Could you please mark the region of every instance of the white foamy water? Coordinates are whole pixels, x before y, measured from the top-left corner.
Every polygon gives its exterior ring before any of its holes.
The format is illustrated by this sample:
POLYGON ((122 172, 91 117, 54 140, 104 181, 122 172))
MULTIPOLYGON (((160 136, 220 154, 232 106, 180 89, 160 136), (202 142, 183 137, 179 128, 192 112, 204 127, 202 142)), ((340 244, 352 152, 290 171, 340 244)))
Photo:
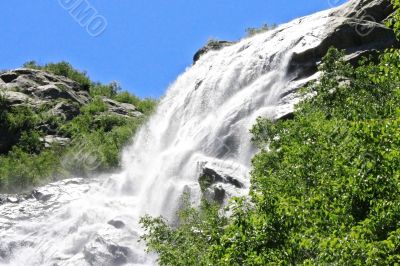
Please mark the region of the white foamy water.
POLYGON ((286 73, 291 55, 317 46, 325 36, 325 26, 340 18, 329 17, 329 12, 322 12, 281 26, 277 29, 241 41, 236 44, 218 51, 212 51, 202 56, 198 62, 177 79, 161 102, 157 111, 135 137, 134 144, 126 148, 123 154, 123 171, 91 180, 75 179, 52 184, 40 189, 41 193, 50 197, 44 200, 29 199, 19 204, 7 204, 0 206, 0 265, 155 265, 154 255, 145 254, 143 245, 137 242, 141 231, 137 220, 144 214, 158 215, 173 218, 183 192, 190 192, 194 201, 199 200, 200 192, 198 181, 201 165, 206 163, 231 175, 238 176, 245 187, 240 189, 226 184, 227 194, 246 194, 249 185, 248 176, 251 158, 256 151, 251 144, 249 130, 258 116, 276 117, 292 108, 294 99, 281 96, 304 81, 291 81, 292 77, 286 73))

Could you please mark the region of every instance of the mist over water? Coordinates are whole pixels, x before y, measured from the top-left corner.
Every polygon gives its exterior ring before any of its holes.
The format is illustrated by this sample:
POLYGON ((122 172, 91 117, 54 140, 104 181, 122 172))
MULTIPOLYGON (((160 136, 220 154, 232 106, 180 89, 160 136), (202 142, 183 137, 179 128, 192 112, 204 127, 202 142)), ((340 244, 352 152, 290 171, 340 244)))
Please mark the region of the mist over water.
POLYGON ((31 199, 16 205, 8 204, 0 206, 0 264, 13 265, 155 265, 155 256, 144 253, 144 245, 137 242, 142 232, 138 224, 139 218, 145 214, 162 215, 173 220, 183 192, 189 192, 194 202, 201 198, 198 181, 202 165, 207 163, 227 173, 240 177, 245 188, 226 187, 228 194, 244 195, 248 192, 250 161, 256 151, 250 141, 249 130, 259 116, 276 117, 292 108, 294 100, 281 95, 305 81, 293 81, 287 70, 292 55, 314 47, 320 43, 324 36, 324 27, 331 19, 326 11, 285 24, 274 30, 251 37, 218 51, 212 51, 202 56, 199 61, 177 79, 159 105, 158 109, 136 136, 133 142, 123 153, 123 170, 118 173, 98 177, 88 180, 78 179, 63 181, 43 187, 40 191, 52 196, 45 201, 31 199))

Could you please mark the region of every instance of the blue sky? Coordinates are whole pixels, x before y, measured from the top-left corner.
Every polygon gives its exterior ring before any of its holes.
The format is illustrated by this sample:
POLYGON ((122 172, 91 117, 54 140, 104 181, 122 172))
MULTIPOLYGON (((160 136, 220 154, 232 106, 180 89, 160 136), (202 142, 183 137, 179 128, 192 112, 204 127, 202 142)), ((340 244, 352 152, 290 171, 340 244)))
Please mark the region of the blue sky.
POLYGON ((43 63, 65 60, 82 70, 86 70, 92 79, 107 83, 114 80, 119 81, 123 88, 143 97, 159 97, 184 69, 191 65, 193 55, 210 37, 229 40, 236 40, 243 36, 246 28, 263 24, 282 23, 297 17, 309 14, 328 8, 339 0, 197 0, 120 0, 114 1, 102 0, 14 0, 0 2, 1 15, 0 20, 0 69, 7 69, 19 67, 26 61, 33 60, 43 63), (88 2, 93 7, 88 14, 94 16, 81 20, 82 27, 75 18, 79 12, 75 9, 75 17, 67 10, 74 2, 84 7, 88 2), (107 26, 103 27, 102 22, 107 22, 107 26), (101 33, 96 37, 90 36, 101 33))

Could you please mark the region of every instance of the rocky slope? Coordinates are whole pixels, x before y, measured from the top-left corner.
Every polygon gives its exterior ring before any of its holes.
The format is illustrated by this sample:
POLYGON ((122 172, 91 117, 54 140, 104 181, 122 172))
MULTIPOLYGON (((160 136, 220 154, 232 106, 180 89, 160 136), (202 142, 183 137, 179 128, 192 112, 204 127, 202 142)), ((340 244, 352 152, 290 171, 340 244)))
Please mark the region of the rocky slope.
MULTIPOLYGON (((88 90, 81 84, 63 76, 59 76, 40 70, 21 68, 0 74, 0 96, 4 105, 8 108, 15 108, 28 107, 36 111, 47 112, 49 115, 60 118, 64 121, 69 121, 80 115, 80 109, 92 100, 88 90)), ((99 115, 114 115, 126 117, 137 117, 142 115, 134 105, 126 103, 121 103, 106 97, 102 97, 103 102, 107 105, 107 111, 99 115)), ((71 140, 59 135, 59 129, 48 124, 37 125, 45 135, 42 139, 46 146, 50 146, 56 143, 64 145, 71 140)), ((3 128, 0 128, 0 154, 8 152, 13 145, 15 137, 3 128)))

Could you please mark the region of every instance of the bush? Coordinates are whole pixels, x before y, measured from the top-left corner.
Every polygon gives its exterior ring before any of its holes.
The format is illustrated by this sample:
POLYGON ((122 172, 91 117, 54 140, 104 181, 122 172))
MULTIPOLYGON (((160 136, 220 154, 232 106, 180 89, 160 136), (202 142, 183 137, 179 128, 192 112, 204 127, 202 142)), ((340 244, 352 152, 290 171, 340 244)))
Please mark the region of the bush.
POLYGON ((247 37, 251 37, 258 34, 272 30, 278 27, 278 25, 277 24, 267 25, 269 24, 264 24, 259 28, 255 28, 251 27, 246 29, 247 37))
POLYGON ((116 82, 111 82, 110 84, 106 85, 104 85, 100 83, 93 83, 90 89, 90 94, 92 97, 99 96, 103 96, 107 97, 111 99, 116 96, 121 89, 120 85, 116 82))
POLYGON ((219 217, 219 206, 209 202, 203 201, 199 209, 191 208, 188 195, 184 195, 182 199, 182 208, 179 212, 178 229, 171 228, 168 224, 166 220, 161 217, 154 219, 149 216, 143 217, 140 222, 146 229, 146 234, 142 236, 142 240, 147 242, 148 247, 148 251, 157 251, 159 254, 159 261, 160 265, 211 265, 208 260, 209 254, 209 248, 211 243, 219 242, 220 238, 223 233, 223 227, 226 223, 225 219, 219 217))
POLYGON ((28 188, 31 186, 54 180, 61 174, 57 171, 60 169, 59 164, 60 160, 59 153, 55 150, 47 150, 43 151, 39 154, 32 154, 22 150, 22 149, 16 147, 6 156, 0 156, 0 191, 15 192, 28 188))

